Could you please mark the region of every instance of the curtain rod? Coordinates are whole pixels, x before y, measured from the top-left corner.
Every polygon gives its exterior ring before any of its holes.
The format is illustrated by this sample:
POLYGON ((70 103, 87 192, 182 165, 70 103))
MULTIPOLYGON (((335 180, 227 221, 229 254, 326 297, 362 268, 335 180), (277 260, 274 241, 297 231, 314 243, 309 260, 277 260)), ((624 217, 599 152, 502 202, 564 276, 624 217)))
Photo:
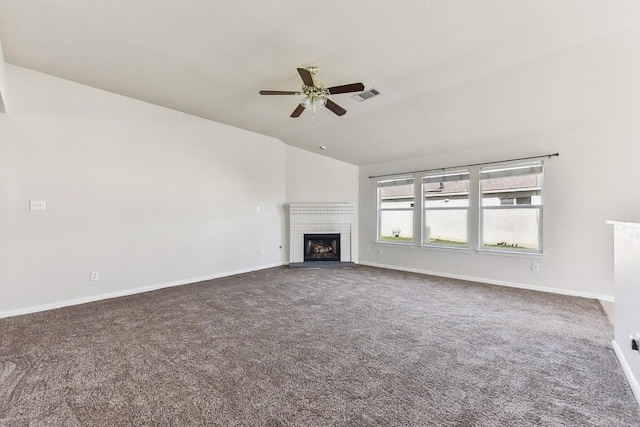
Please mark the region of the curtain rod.
POLYGON ((461 165, 447 167, 413 171, 398 173, 377 175, 369 176, 369 179, 384 177, 388 177, 402 175, 419 173, 437 171, 444 171, 448 169, 454 169, 458 168, 478 166, 489 165, 508 162, 545 158, 558 157, 560 153, 556 153, 552 154, 542 155, 510 159, 497 161, 477 163, 473 164, 461 165))

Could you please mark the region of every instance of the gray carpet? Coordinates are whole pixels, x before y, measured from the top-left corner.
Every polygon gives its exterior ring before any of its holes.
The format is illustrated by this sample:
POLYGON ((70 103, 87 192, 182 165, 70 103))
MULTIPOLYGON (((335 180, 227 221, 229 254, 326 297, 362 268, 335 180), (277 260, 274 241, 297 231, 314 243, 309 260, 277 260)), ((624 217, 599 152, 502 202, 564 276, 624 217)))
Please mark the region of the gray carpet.
POLYGON ((46 312, 0 320, 0 425, 114 426, 123 425, 336 426, 639 426, 640 411, 611 348, 612 328, 597 301, 363 267, 348 269, 298 269, 278 268, 190 285, 46 312))

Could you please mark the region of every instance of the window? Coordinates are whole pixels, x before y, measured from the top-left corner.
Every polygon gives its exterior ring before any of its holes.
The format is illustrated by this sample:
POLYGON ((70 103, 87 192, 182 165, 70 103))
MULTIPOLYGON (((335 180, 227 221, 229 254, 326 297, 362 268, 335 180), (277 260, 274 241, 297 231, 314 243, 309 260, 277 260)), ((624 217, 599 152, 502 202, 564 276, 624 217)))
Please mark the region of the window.
POLYGON ((542 253, 542 190, 543 164, 540 162, 535 164, 519 165, 483 169, 480 173, 481 211, 481 230, 480 245, 482 249, 542 253))
POLYGON ((414 177, 403 177, 379 181, 377 182, 378 215, 378 241, 386 242, 409 243, 413 243, 414 191, 414 177))
POLYGON ((422 178, 422 191, 424 200, 423 225, 423 235, 422 240, 423 244, 430 245, 461 247, 468 247, 468 232, 469 184, 469 170, 426 175, 422 178))

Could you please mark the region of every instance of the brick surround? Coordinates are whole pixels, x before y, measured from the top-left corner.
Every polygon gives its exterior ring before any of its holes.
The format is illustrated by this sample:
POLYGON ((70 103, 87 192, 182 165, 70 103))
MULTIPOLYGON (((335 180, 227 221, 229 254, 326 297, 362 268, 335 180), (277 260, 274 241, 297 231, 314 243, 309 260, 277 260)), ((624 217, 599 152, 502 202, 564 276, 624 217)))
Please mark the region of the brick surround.
POLYGON ((289 207, 290 245, 290 263, 304 262, 304 234, 318 234, 331 233, 340 234, 341 262, 352 262, 351 245, 351 240, 355 206, 349 203, 291 203, 289 207))

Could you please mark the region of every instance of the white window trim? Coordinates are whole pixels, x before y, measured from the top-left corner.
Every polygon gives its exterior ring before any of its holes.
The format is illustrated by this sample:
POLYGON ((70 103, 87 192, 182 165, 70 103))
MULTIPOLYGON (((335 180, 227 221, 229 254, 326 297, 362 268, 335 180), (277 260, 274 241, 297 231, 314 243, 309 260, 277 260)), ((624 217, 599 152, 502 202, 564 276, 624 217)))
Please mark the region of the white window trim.
POLYGON ((403 212, 413 212, 412 228, 415 228, 415 190, 414 188, 413 207, 409 208, 399 208, 381 209, 381 202, 380 193, 379 189, 383 186, 380 185, 381 182, 400 181, 402 180, 411 181, 415 188, 415 176, 404 176, 400 176, 376 181, 376 210, 377 214, 376 233, 376 238, 375 243, 379 244, 409 247, 416 245, 415 233, 413 229, 412 231, 414 235, 411 241, 404 242, 402 241, 397 241, 381 240, 381 232, 382 224, 381 215, 383 211, 388 212, 394 211, 403 212))
MULTIPOLYGON (((425 205, 425 192, 424 188, 425 184, 425 178, 432 177, 449 173, 452 175, 461 174, 467 175, 467 179, 470 184, 472 171, 469 169, 457 170, 448 172, 444 172, 425 174, 421 175, 419 180, 420 188, 420 208, 421 212, 420 219, 420 247, 426 248, 451 250, 460 251, 471 251, 469 233, 470 233, 469 220, 470 216, 471 198, 471 191, 467 192, 467 196, 468 203, 466 209, 467 214, 466 237, 466 245, 437 244, 425 242, 426 212, 427 209, 425 205)), ((465 208, 459 207, 438 207, 434 208, 429 208, 429 210, 462 210, 465 208)))
POLYGON ((468 246, 457 246, 445 245, 423 244, 419 246, 421 249, 430 250, 438 250, 451 251, 455 252, 470 253, 474 251, 468 246))
MULTIPOLYGON (((534 162, 487 165, 481 168, 473 167, 468 169, 470 185, 469 190, 469 203, 467 207, 467 246, 458 246, 442 244, 430 244, 424 242, 425 211, 424 200, 423 178, 430 175, 438 175, 433 173, 414 173, 410 175, 400 175, 382 180, 376 182, 376 208, 377 216, 375 245, 425 249, 424 250, 448 251, 460 253, 475 253, 479 255, 500 256, 539 259, 547 256, 543 240, 544 236, 543 224, 545 200, 544 179, 544 172, 545 166, 543 160, 534 162), (542 166, 541 195, 541 205, 516 205, 482 206, 482 183, 481 174, 483 170, 506 169, 514 167, 542 166), (506 247, 483 247, 483 216, 485 210, 494 209, 533 209, 538 209, 539 213, 538 235, 539 241, 539 247, 538 251, 516 250, 506 247), (381 230, 381 217, 379 186, 380 181, 403 180, 413 180, 414 188, 413 208, 407 208, 385 209, 389 211, 408 211, 413 212, 413 240, 409 242, 380 240, 381 230), (416 221, 418 211, 418 209, 420 222, 416 221), (416 233, 420 234, 420 238, 416 239, 416 233), (419 201, 415 198, 419 196, 419 201)), ((444 210, 457 208, 430 208, 434 210, 440 209, 444 210)))
POLYGON ((481 248, 475 250, 475 252, 481 255, 487 255, 496 256, 494 255, 503 256, 508 256, 530 258, 543 258, 547 256, 547 254, 543 252, 534 252, 520 251, 518 252, 506 249, 499 249, 495 250, 487 249, 479 249, 481 248))
POLYGON ((544 215, 543 211, 544 205, 544 162, 542 161, 527 163, 517 163, 500 166, 505 169, 518 167, 535 166, 542 166, 541 201, 540 205, 509 205, 491 206, 483 207, 482 170, 491 170, 498 168, 495 166, 488 166, 477 171, 478 177, 478 218, 479 222, 478 227, 478 245, 476 252, 480 254, 502 255, 532 257, 545 257, 543 239, 543 222, 544 215), (484 247, 484 214, 485 210, 498 210, 501 209, 539 209, 538 232, 538 251, 517 250, 517 251, 509 248, 489 247, 484 247))

